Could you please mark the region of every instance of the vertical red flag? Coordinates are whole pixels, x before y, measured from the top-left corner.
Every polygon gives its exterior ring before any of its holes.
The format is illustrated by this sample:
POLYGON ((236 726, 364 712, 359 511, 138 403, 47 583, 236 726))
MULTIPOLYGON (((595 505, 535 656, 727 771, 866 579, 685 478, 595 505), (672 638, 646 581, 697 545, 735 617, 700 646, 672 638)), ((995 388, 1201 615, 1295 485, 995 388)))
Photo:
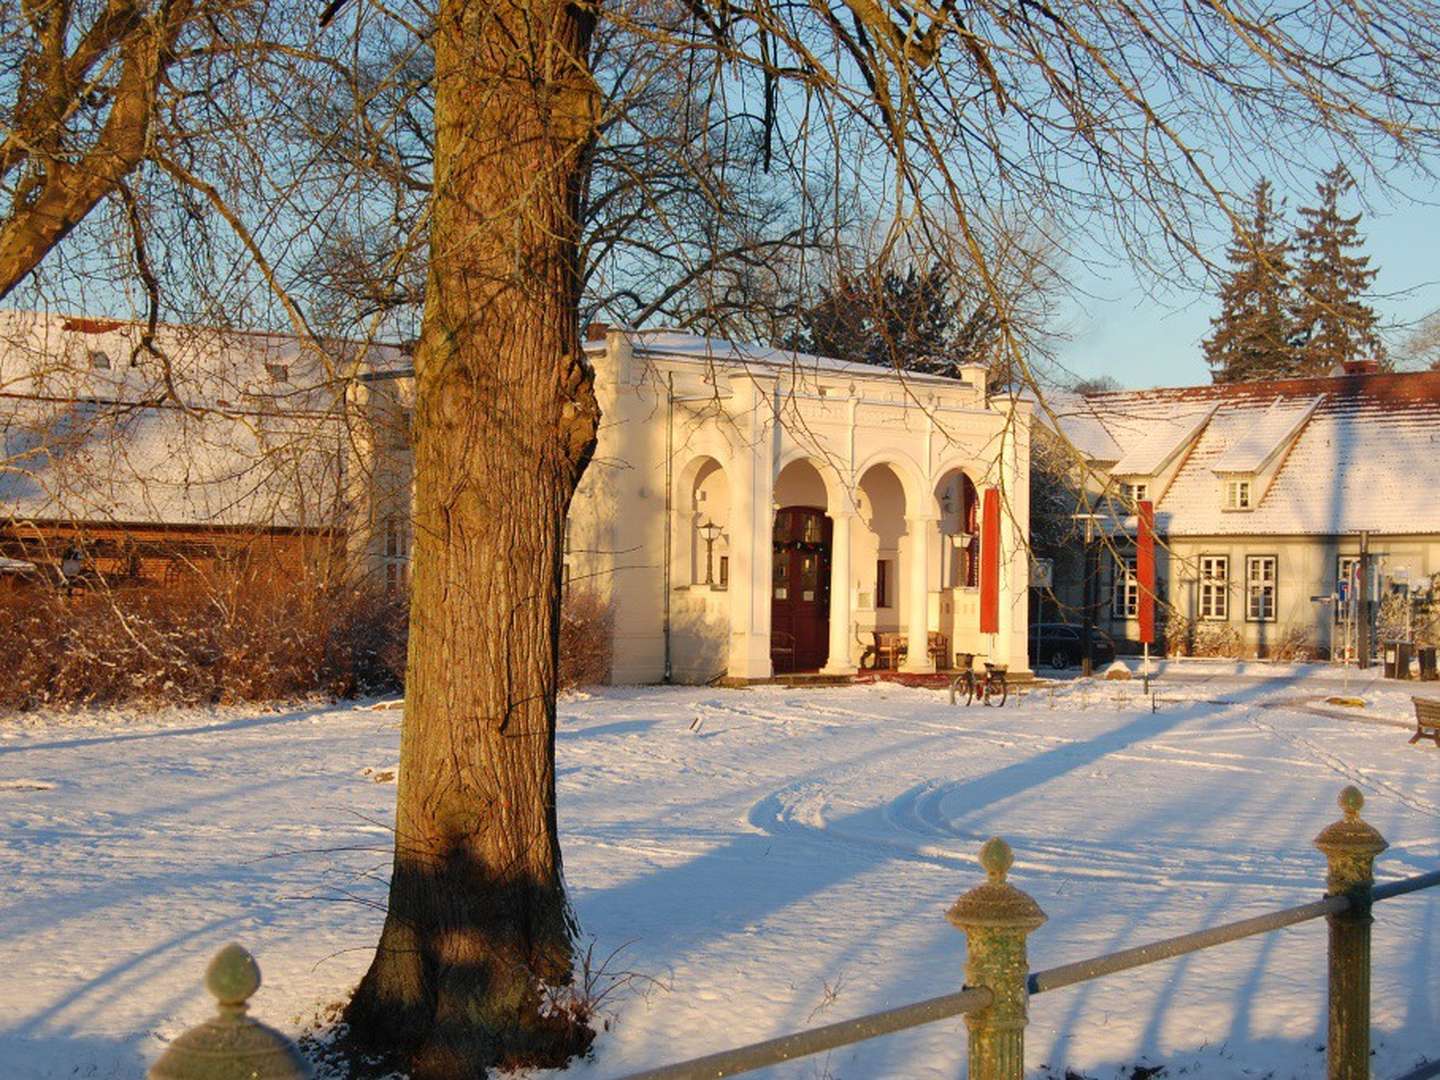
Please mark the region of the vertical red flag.
POLYGON ((1143 643, 1153 644, 1155 640, 1155 556, 1154 511, 1152 502, 1145 500, 1139 502, 1137 515, 1136 562, 1136 573, 1139 587, 1138 606, 1139 640, 1143 643))
POLYGON ((984 490, 983 497, 983 510, 980 561, 980 632, 985 633, 999 633, 999 598, 1000 526, 1001 503, 998 489, 991 487, 984 490))

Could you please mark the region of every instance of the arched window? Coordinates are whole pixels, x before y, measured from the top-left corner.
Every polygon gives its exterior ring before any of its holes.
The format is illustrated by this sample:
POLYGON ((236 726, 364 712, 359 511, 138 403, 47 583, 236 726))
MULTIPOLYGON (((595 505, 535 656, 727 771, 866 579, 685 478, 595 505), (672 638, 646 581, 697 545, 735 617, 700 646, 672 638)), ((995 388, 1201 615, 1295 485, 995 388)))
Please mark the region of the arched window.
POLYGON ((966 588, 977 588, 979 583, 980 545, 980 514, 978 494, 974 485, 968 476, 961 474, 960 480, 962 511, 961 517, 963 537, 963 581, 966 588))

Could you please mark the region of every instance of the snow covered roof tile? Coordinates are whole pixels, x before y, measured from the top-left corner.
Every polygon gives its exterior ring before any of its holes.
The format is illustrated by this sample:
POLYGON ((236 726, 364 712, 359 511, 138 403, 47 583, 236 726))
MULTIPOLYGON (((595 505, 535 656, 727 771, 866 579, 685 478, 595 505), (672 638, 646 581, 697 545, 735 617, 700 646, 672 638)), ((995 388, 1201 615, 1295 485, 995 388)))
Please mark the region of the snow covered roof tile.
POLYGON ((1114 474, 1122 476, 1152 476, 1159 472, 1191 443, 1213 414, 1214 405, 1190 405, 1169 410, 1143 409, 1130 416, 1122 412, 1110 421, 1109 426, 1124 449, 1124 453, 1111 469, 1114 474))
POLYGON ((1077 450, 1092 461, 1101 464, 1109 464, 1119 460, 1124 452, 1106 427, 1101 415, 1084 395, 1052 391, 1044 397, 1048 409, 1040 410, 1039 419, 1052 427, 1057 427, 1077 450))
MULTIPOLYGON (((653 355, 707 360, 743 365, 756 364, 768 367, 808 372, 830 372, 864 378, 900 377, 902 373, 876 365, 854 363, 835 358, 701 336, 674 330, 633 330, 627 332, 637 352, 653 355)), ((956 380, 947 376, 915 371, 905 371, 902 376, 908 381, 957 387, 956 380)))
POLYGON ((1215 411, 1157 506, 1157 526, 1171 535, 1326 535, 1369 530, 1382 533, 1440 533, 1440 372, 1360 375, 1213 386, 1114 392, 1089 399, 1110 431, 1168 411, 1187 416, 1200 404, 1215 411), (1283 453, 1273 482, 1253 510, 1224 510, 1221 474, 1268 461, 1283 453))
POLYGON ((54 520, 182 525, 316 528, 336 522, 340 492, 339 466, 342 432, 340 421, 253 415, 196 414, 174 407, 138 407, 79 401, 58 402, 8 399, 0 403, 0 520, 54 520))
POLYGON ((1309 399, 1289 400, 1277 397, 1261 415, 1255 416, 1251 410, 1247 410, 1245 431, 1237 438, 1210 468, 1217 473, 1256 473, 1272 460, 1311 416, 1323 400, 1323 395, 1309 399))

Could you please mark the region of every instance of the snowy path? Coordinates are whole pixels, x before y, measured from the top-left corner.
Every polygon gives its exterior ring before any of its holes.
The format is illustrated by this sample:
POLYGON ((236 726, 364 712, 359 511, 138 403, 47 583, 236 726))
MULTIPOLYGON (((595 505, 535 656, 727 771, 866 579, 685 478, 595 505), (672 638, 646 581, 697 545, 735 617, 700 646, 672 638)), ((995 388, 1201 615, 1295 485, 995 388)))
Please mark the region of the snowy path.
MULTIPOLYGON (((1032 693, 1002 710, 949 708, 943 693, 882 686, 816 690, 618 689, 564 702, 558 744, 560 811, 568 880, 582 925, 600 957, 623 945, 615 966, 651 977, 616 992, 613 1028, 567 1077, 601 1078, 957 989, 963 966, 963 937, 942 919, 946 906, 981 878, 974 856, 985 837, 1004 834, 1018 854, 1012 876, 1051 916, 1031 940, 1032 964, 1043 968, 1316 897, 1324 867, 1309 841, 1335 814, 1334 795, 1347 782, 1366 790, 1366 817, 1390 839, 1381 878, 1440 867, 1440 752, 1407 745, 1403 731, 1304 712, 1293 703, 1335 688, 1298 671, 1283 680, 1172 681, 1156 714, 1134 686, 1068 684, 1032 693)), ((256 1012, 294 1031, 343 994, 364 968, 379 925, 394 786, 374 779, 397 760, 397 713, 345 706, 270 713, 180 712, 140 717, 0 721, 0 957, 0 1077, 135 1077, 181 1029, 207 1013, 196 983, 208 953, 231 938, 254 949, 266 973, 256 1012)), ((1034 1076, 1063 1075, 1065 1066, 1107 1079, 1142 1059, 1208 1078, 1323 1076, 1324 926, 1312 924, 1034 999, 1028 1049, 1034 1076)), ((1440 897, 1426 894, 1381 905, 1375 930, 1375 1076, 1383 1080, 1440 1051, 1440 897)), ((768 1077, 954 1077, 963 1073, 964 1025, 957 1019, 769 1071, 768 1077)), ((1407 692, 1369 688, 1370 714, 1404 721, 1407 692)))

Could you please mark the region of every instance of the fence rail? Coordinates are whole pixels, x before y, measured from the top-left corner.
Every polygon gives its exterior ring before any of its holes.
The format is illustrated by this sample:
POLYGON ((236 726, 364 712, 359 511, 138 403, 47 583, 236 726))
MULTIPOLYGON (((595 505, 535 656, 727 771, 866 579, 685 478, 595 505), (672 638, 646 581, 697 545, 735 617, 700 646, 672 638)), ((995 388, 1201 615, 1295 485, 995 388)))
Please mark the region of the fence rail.
POLYGON ((990 989, 976 987, 909 1005, 769 1040, 743 1047, 631 1075, 627 1080, 686 1080, 697 1077, 724 1077, 775 1064, 898 1031, 986 1008, 994 1001, 990 989))
MULTIPOLYGON (((1005 841, 994 837, 983 846, 980 859, 989 879, 959 898, 947 915, 967 936, 966 986, 958 992, 634 1074, 623 1080, 703 1080, 731 1076, 963 1014, 969 1033, 969 1080, 1022 1080, 1028 997, 1323 917, 1329 921, 1329 1035, 1326 1047, 1328 1080, 1369 1080, 1370 934, 1372 904, 1440 885, 1440 870, 1374 886, 1373 861, 1388 845, 1358 814, 1365 800, 1355 787, 1347 787, 1338 799, 1345 816, 1324 829, 1314 841, 1329 863, 1325 899, 1033 973, 1028 970, 1026 939, 1046 918, 1036 901, 1006 881, 1014 857, 1005 841)), ((258 966, 246 951, 232 944, 216 955, 207 973, 206 984, 220 1005, 216 1018, 178 1037, 149 1073, 150 1080, 212 1080, 217 1076, 243 1076, 266 1080, 307 1080, 311 1068, 283 1036, 246 1016, 247 1002, 261 983, 258 966)), ((1439 1062, 1422 1064, 1396 1080, 1440 1078, 1439 1062)))
MULTIPOLYGON (((968 937, 966 988, 959 992, 627 1076, 622 1080, 707 1080, 734 1075, 962 1014, 969 1031, 969 1075, 972 1080, 1020 1080, 1023 1073, 1023 1041, 1028 997, 1320 918, 1329 920, 1329 1037, 1326 1043, 1328 1080, 1369 1080, 1370 954, 1371 907, 1374 903, 1440 885, 1440 870, 1376 886, 1373 880, 1373 859, 1388 846, 1379 833, 1358 816, 1365 800, 1357 788, 1347 786, 1338 799, 1344 817, 1322 831, 1314 842, 1328 862, 1327 893, 1324 899, 1033 973, 1028 970, 1026 939, 1046 918, 1034 900, 1006 881, 1013 857, 1006 842, 995 837, 983 846, 980 859, 989 879, 960 898, 947 915, 968 937)), ((1440 1063, 1422 1065, 1397 1080, 1422 1080, 1440 1076, 1440 1063)))

